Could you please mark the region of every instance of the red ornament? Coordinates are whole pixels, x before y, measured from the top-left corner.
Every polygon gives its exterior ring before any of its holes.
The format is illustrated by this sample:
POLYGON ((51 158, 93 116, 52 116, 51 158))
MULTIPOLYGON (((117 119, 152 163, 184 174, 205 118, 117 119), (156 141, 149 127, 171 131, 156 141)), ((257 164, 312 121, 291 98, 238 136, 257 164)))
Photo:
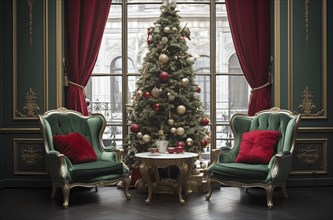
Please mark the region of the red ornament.
POLYGON ((150 94, 149 91, 146 91, 144 95, 144 96, 146 99, 150 98, 150 94))
POLYGON ((206 146, 208 142, 204 139, 203 138, 200 142, 201 147, 202 146, 206 146))
POLYGON ((153 42, 152 37, 151 35, 148 35, 147 40, 147 44, 149 45, 153 42))
POLYGON ((154 110, 159 111, 160 109, 160 104, 159 103, 155 103, 154 106, 154 110))
POLYGON ((140 130, 141 126, 137 124, 132 124, 130 127, 130 131, 134 133, 138 133, 140 130))
POLYGON ((206 117, 205 117, 200 120, 200 124, 203 126, 207 126, 209 123, 209 119, 206 117))
POLYGON ((162 71, 159 76, 161 81, 165 82, 168 81, 168 80, 170 77, 169 73, 164 71, 162 71))
POLYGON ((176 143, 176 147, 180 147, 184 148, 185 146, 185 142, 183 141, 177 141, 176 143))
POLYGON ((196 92, 199 93, 201 92, 201 89, 199 85, 197 85, 196 88, 196 92))

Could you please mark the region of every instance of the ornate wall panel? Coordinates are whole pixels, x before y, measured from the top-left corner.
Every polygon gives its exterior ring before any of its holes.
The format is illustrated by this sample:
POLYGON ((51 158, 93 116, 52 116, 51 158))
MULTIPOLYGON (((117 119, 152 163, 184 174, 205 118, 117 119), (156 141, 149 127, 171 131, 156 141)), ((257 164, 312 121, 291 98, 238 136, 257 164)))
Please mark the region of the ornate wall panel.
POLYGON ((48 1, 34 0, 19 1, 13 0, 13 120, 37 119, 37 115, 47 109, 48 92, 47 88, 48 80, 48 62, 47 21, 48 23, 47 9, 48 1))
POLYGON ((288 41, 289 55, 288 66, 289 80, 288 84, 289 88, 289 99, 288 107, 302 114, 304 119, 310 119, 327 118, 327 13, 326 0, 319 1, 315 0, 290 1, 288 7, 289 24, 288 25, 289 32, 288 41))
POLYGON ((314 174, 312 175, 321 174, 327 174, 327 145, 328 139, 324 138, 317 138, 315 139, 297 139, 295 149, 293 155, 293 166, 291 174, 314 174))
POLYGON ((14 157, 13 159, 14 175, 27 174, 32 175, 36 174, 39 175, 43 174, 47 174, 46 170, 45 159, 45 153, 43 141, 41 139, 27 138, 14 138, 13 141, 13 153, 14 157))

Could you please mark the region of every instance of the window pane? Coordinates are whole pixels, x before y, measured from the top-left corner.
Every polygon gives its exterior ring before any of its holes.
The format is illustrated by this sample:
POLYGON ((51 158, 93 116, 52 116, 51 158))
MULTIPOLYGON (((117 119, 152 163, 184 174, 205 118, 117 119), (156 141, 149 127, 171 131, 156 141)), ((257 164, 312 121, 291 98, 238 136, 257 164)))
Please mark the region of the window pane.
POLYGON ((230 58, 234 53, 235 55, 235 51, 229 25, 226 11, 225 4, 219 4, 217 5, 216 6, 216 16, 217 14, 216 23, 216 72, 219 73, 227 73, 228 71, 228 62, 230 58))
POLYGON ((95 113, 99 113, 103 114, 106 118, 108 122, 112 123, 113 122, 122 122, 122 76, 106 76, 104 77, 94 77, 90 79, 89 83, 93 89, 91 91, 89 95, 90 99, 89 111, 95 113))
POLYGON ((105 73, 109 74, 110 73, 116 73, 121 72, 122 64, 122 59, 116 59, 122 56, 122 23, 121 18, 122 20, 122 6, 116 5, 112 5, 109 14, 107 23, 105 29, 100 48, 99 54, 92 74, 97 73, 101 74, 105 73), (113 71, 111 71, 111 67, 112 61, 117 62, 113 64, 113 71))
POLYGON ((134 67, 135 68, 128 73, 137 73, 144 63, 143 59, 148 51, 147 42, 147 34, 148 28, 152 27, 154 23, 160 14, 160 4, 146 4, 142 5, 128 5, 128 46, 127 50, 129 58, 133 61, 134 67))
POLYGON ((216 126, 216 146, 219 147, 224 146, 228 146, 228 147, 232 146, 232 144, 233 134, 229 125, 224 125, 222 126, 216 126))
MULTIPOLYGON (((210 57, 210 6, 207 4, 178 4, 177 8, 181 17, 181 21, 180 26, 183 27, 185 26, 189 28, 190 32, 191 32, 190 39, 186 41, 187 45, 189 48, 188 52, 195 58, 198 58, 202 56, 210 57)), ((210 63, 208 59, 208 66, 209 68, 210 63)))
POLYGON ((210 81, 210 76, 206 76, 198 75, 196 78, 196 82, 197 82, 201 89, 200 94, 199 92, 201 103, 202 101, 202 105, 205 111, 205 114, 210 115, 210 81))
POLYGON ((109 147, 114 147, 121 148, 122 146, 122 126, 115 126, 107 125, 103 135, 103 140, 104 146, 109 147))

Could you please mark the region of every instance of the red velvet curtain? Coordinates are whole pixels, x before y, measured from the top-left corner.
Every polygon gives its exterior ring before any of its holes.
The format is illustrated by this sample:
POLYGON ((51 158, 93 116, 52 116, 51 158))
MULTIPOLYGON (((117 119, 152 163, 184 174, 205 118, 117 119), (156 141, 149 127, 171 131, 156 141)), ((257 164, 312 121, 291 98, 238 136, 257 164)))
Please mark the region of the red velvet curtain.
POLYGON ((270 0, 226 0, 226 5, 231 32, 236 51, 237 56, 244 74, 252 90, 248 110, 248 115, 252 115, 261 110, 271 108, 271 98, 270 55, 270 0))
POLYGON ((88 115, 88 111, 85 99, 84 88, 87 84, 97 59, 99 50, 110 8, 112 0, 100 0, 96 1, 84 0, 65 0, 66 26, 66 45, 65 49, 66 57, 65 62, 66 70, 69 82, 66 95, 66 108, 78 111, 85 115, 88 115))

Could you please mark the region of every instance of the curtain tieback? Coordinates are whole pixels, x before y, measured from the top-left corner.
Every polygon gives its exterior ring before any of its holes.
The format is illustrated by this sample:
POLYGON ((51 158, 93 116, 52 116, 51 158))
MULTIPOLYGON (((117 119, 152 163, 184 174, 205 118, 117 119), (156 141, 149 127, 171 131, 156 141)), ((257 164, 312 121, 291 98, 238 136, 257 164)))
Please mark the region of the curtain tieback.
POLYGON ((84 87, 83 86, 78 84, 71 81, 68 81, 69 84, 73 85, 82 89, 83 91, 84 89, 84 87))
POLYGON ((256 91, 261 89, 267 87, 272 84, 271 70, 273 59, 272 55, 270 58, 269 70, 268 75, 268 79, 267 83, 264 84, 258 87, 251 89, 251 91, 250 91, 252 95, 255 91, 256 91))
POLYGON ((267 87, 272 84, 270 78, 269 81, 263 85, 260 86, 252 89, 251 90, 250 92, 253 93, 256 91, 261 89, 267 87))

